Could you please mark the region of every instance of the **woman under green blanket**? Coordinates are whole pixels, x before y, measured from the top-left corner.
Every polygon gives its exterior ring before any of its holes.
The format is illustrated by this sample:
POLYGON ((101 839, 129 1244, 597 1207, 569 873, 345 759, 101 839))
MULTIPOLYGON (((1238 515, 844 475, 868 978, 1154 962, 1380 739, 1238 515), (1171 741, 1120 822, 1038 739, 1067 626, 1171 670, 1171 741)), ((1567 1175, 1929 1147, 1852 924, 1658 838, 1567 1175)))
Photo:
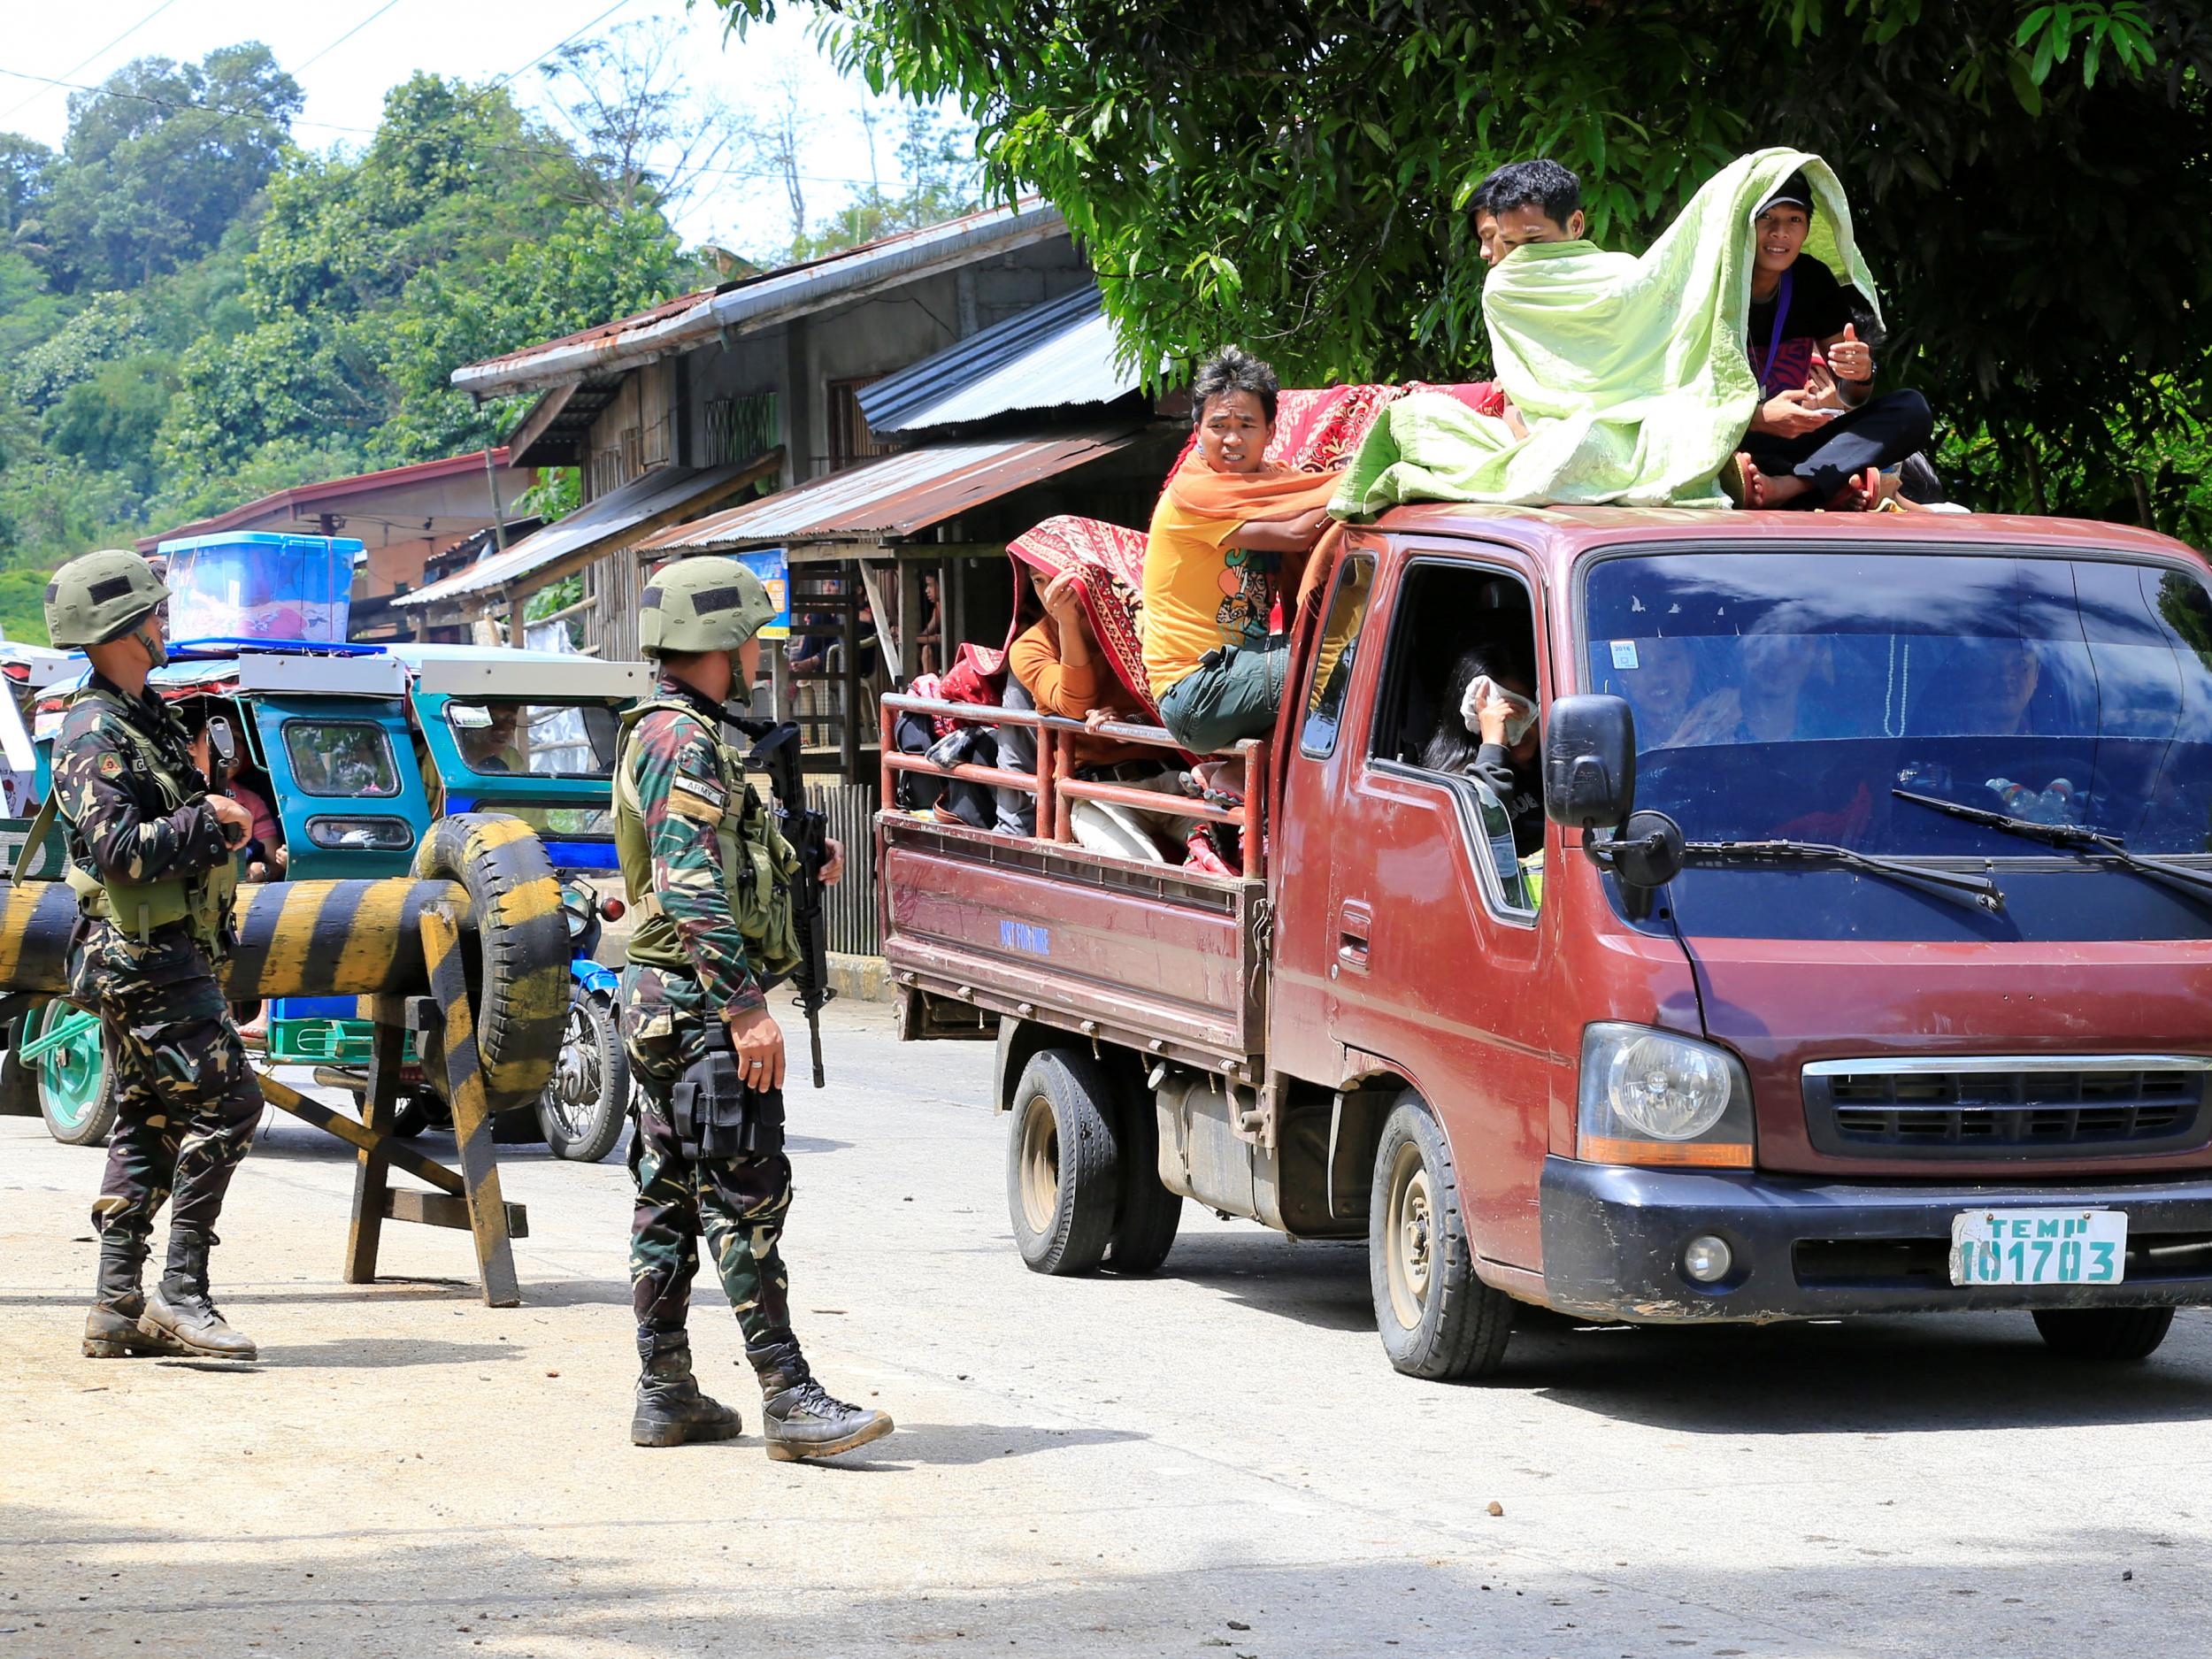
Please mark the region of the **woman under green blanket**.
POLYGON ((1802 250, 1859 292, 1872 319, 1880 320, 1874 285, 1853 240, 1848 206, 1833 172, 1816 156, 1778 148, 1740 158, 1706 184, 1642 257, 1605 252, 1583 241, 1520 246, 1490 272, 1482 303, 1500 382, 1529 426, 1526 438, 1452 400, 1417 393, 1389 405, 1347 471, 1331 509, 1340 518, 1367 518, 1402 501, 1444 500, 1520 504, 1729 505, 1718 479, 1732 464, 1763 397, 1745 343, 1755 260, 1751 227, 1757 211, 1791 175, 1801 173, 1818 205, 1802 250))

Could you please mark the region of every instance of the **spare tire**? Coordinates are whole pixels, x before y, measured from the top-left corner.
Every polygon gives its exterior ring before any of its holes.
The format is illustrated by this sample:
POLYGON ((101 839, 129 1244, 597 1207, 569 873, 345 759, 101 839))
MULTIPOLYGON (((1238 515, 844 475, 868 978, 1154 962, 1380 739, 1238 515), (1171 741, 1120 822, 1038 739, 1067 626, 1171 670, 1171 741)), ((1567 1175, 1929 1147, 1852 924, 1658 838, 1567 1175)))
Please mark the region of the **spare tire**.
POLYGON ((488 1109, 495 1113, 533 1107, 550 1079, 561 1045, 569 1007, 570 944, 558 883, 541 842, 526 822, 506 815, 469 813, 438 819, 425 834, 411 867, 417 879, 456 880, 468 893, 478 949, 469 964, 476 1043, 488 1109))

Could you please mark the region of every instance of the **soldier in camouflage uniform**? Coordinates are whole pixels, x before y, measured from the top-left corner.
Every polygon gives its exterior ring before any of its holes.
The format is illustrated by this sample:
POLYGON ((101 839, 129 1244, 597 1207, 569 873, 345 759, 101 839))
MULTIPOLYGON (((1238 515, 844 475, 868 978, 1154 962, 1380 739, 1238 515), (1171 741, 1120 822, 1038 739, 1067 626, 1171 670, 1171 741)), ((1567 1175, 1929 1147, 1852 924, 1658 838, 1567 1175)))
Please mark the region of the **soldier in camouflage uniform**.
MULTIPOLYGON (((777 1247, 792 1198, 791 1166, 783 1151, 783 1037, 766 1005, 762 979, 792 966, 787 887, 793 856, 723 734, 723 704, 750 694, 760 648, 756 634, 774 612, 759 581, 736 560, 700 557, 662 568, 642 598, 640 646, 662 671, 653 696, 625 717, 627 735, 615 768, 616 840, 637 926, 624 981, 624 1033, 641 1094, 629 1161, 636 1188, 631 1267, 641 1368, 633 1425, 634 1444, 662 1446, 736 1437, 739 1414, 701 1394, 692 1374, 686 1320, 703 1230, 763 1389, 765 1448, 778 1461, 837 1455, 891 1432, 888 1416, 835 1401, 814 1381, 790 1326, 787 1277, 777 1247)), ((833 842, 825 879, 835 880, 842 856, 833 842)))
POLYGON ((137 553, 106 549, 65 564, 45 592, 46 621, 54 644, 84 648, 92 672, 69 707, 52 749, 50 803, 65 821, 70 883, 84 911, 69 953, 70 999, 99 1016, 104 1064, 114 1071, 118 1115, 93 1224, 102 1240, 98 1287, 82 1343, 88 1357, 177 1353, 252 1360, 256 1345, 225 1322, 210 1300, 207 1274, 214 1227, 232 1173, 246 1152, 264 1104, 215 975, 229 934, 234 851, 251 832, 250 813, 235 801, 209 792, 177 717, 145 688, 148 672, 163 663, 165 587, 137 553), (165 1200, 172 1204, 166 1271, 150 1296, 140 1289, 156 1216, 165 1200))

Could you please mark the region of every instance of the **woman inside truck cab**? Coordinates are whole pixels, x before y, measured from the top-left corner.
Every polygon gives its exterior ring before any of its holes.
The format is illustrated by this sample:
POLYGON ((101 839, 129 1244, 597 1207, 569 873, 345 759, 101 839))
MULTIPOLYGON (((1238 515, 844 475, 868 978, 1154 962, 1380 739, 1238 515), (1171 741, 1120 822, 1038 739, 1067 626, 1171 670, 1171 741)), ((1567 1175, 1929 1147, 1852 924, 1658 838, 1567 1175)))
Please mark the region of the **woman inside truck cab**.
POLYGON ((1460 774, 1482 780, 1496 796, 1511 822, 1517 853, 1525 859, 1542 848, 1545 827, 1535 679, 1522 654, 1501 641, 1465 647, 1455 661, 1435 729, 1422 750, 1421 764, 1429 770, 1460 774))

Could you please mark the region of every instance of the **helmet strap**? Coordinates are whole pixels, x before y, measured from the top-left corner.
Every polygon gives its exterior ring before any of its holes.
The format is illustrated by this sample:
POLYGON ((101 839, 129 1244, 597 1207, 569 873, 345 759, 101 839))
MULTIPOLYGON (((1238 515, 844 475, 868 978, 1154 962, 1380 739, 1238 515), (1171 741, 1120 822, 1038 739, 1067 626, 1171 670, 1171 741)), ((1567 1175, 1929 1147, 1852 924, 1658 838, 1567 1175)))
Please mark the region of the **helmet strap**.
POLYGON ((133 631, 131 637, 139 643, 148 657, 150 669, 161 667, 169 660, 165 643, 143 626, 133 631))

